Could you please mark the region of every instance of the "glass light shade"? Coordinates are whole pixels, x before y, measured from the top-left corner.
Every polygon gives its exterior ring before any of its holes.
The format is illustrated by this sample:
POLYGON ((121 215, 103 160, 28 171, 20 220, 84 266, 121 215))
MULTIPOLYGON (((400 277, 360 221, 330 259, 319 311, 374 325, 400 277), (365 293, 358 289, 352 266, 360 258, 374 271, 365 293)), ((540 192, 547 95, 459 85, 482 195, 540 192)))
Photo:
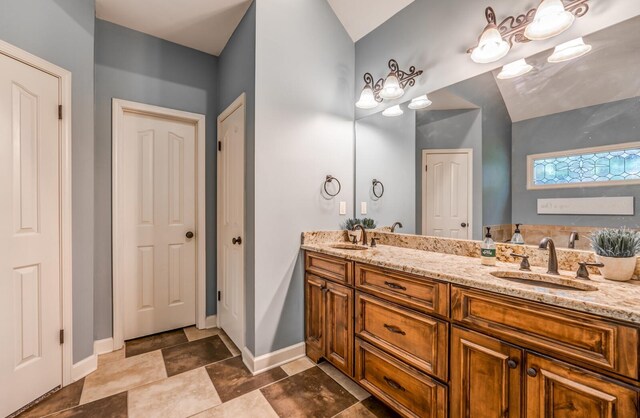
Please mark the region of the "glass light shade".
POLYGON ((356 107, 363 109, 372 109, 378 106, 379 103, 375 100, 373 90, 369 87, 365 87, 362 91, 359 99, 356 103, 356 107))
POLYGON ((498 79, 509 79, 521 76, 531 71, 533 67, 527 63, 525 59, 521 59, 503 66, 502 70, 497 76, 498 79))
POLYGON ((524 36, 531 40, 544 40, 560 34, 570 28, 576 18, 572 13, 565 10, 562 0, 543 0, 540 4, 536 12, 533 21, 525 28, 524 36))
POLYGON ((381 98, 391 100, 399 98, 404 94, 404 90, 400 87, 399 81, 397 77, 394 73, 390 73, 385 80, 383 87, 380 93, 381 98))
POLYGON ((510 51, 510 46, 508 42, 504 41, 495 24, 489 24, 484 30, 480 37, 477 47, 472 50, 471 57, 472 60, 477 63, 489 63, 494 62, 504 57, 510 51))
POLYGON ((427 95, 425 94, 412 99, 409 105, 408 106, 409 109, 416 110, 423 109, 431 105, 432 101, 428 99, 427 95))
POLYGON ((592 48, 591 45, 585 44, 582 37, 580 37, 568 42, 563 43, 555 47, 553 54, 548 58, 548 63, 557 63, 571 60, 582 56, 590 52, 592 48))
POLYGON ((399 105, 395 105, 386 109, 382 112, 382 115, 388 117, 393 117, 400 116, 404 113, 402 109, 401 109, 399 105))

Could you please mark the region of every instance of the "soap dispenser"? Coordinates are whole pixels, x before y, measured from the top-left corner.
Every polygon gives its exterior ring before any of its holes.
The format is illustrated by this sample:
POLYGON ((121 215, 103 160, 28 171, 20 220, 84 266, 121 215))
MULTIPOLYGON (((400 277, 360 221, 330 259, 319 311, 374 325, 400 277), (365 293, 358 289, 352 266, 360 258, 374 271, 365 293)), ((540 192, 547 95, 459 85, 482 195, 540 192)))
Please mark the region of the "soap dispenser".
POLYGON ((496 247, 495 243, 492 238, 490 231, 490 227, 486 227, 486 233, 485 238, 481 245, 481 264, 488 266, 496 266, 496 247))
POLYGON ((514 233, 511 239, 511 243, 514 244, 525 244, 524 239, 519 228, 521 224, 515 224, 516 228, 514 233))

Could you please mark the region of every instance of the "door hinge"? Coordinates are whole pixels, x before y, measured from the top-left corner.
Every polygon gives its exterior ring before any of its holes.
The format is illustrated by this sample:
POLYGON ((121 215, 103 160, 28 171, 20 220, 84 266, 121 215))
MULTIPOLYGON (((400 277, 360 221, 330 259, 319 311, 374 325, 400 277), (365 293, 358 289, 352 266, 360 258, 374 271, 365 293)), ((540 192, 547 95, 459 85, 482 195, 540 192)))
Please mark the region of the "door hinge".
POLYGON ((217 294, 217 300, 220 301, 221 301, 221 291, 218 291, 217 294))
POLYGON ((59 338, 60 344, 64 344, 64 331, 62 328, 59 333, 59 338))
POLYGON ((218 141, 218 151, 221 151, 222 149, 222 142, 220 141, 218 141))
POLYGON ((62 120, 62 105, 59 105, 58 108, 58 119, 61 120, 62 120))

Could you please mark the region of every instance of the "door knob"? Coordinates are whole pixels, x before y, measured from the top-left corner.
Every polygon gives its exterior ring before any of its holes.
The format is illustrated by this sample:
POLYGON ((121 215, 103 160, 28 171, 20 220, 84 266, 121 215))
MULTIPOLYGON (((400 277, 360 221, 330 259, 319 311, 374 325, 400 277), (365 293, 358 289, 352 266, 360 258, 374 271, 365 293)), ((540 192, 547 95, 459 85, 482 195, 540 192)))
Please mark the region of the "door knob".
POLYGON ((190 239, 194 237, 194 233, 191 231, 189 231, 185 234, 186 238, 190 239))
POLYGON ((527 374, 531 377, 536 377, 537 375, 537 370, 534 368, 532 367, 527 369, 527 374))
POLYGON ((514 359, 509 359, 507 363, 509 368, 513 369, 517 368, 518 364, 517 361, 513 360, 514 359))
POLYGON ((464 228, 467 227, 467 223, 464 222, 459 225, 464 228))
POLYGON ((238 238, 233 238, 232 240, 232 244, 236 244, 240 245, 242 242, 242 241, 241 237, 236 237, 238 238))

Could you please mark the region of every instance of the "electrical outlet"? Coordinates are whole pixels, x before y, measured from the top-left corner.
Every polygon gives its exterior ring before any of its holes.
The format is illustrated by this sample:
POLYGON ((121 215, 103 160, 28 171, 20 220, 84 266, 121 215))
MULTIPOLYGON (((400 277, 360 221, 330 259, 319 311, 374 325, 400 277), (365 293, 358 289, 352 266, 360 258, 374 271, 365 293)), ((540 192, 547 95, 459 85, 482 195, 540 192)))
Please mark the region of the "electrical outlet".
POLYGON ((340 201, 339 208, 339 214, 342 215, 346 215, 347 208, 346 203, 346 201, 340 201))
POLYGON ((360 211, 362 215, 366 215, 367 213, 367 202, 361 202, 361 209, 360 211))

